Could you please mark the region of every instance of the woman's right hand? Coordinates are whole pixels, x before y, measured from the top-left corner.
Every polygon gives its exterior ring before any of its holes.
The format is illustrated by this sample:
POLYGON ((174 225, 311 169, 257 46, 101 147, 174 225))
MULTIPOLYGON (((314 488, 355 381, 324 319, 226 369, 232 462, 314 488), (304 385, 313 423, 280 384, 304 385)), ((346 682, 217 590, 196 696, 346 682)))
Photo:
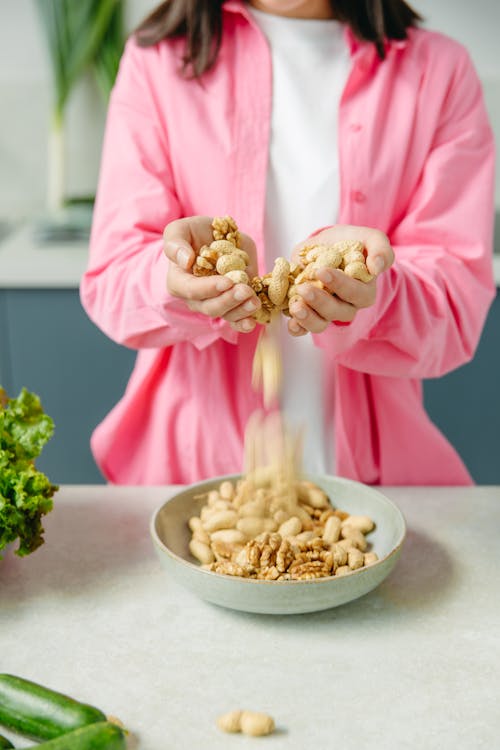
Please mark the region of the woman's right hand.
MULTIPOLYGON (((201 277, 194 276, 191 270, 198 251, 204 245, 208 245, 213 241, 212 226, 212 217, 202 216, 194 216, 173 221, 167 225, 164 231, 164 253, 170 262, 167 278, 167 288, 170 294, 184 300, 189 309, 214 318, 224 318, 236 331, 248 333, 255 328, 256 322, 251 316, 261 305, 255 293, 247 284, 234 284, 228 277, 217 275, 201 277)), ((257 274, 257 263, 255 242, 247 235, 241 232, 241 248, 247 252, 250 260, 247 273, 250 279, 257 274)))

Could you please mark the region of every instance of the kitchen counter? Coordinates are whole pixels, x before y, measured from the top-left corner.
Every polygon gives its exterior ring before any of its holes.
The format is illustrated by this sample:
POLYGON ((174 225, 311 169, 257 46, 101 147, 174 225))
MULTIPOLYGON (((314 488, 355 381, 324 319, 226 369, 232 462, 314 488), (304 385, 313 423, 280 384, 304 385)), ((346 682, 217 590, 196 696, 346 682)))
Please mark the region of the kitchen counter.
POLYGON ((175 489, 98 486, 63 486, 56 497, 54 511, 45 518, 46 544, 29 558, 19 559, 10 549, 0 566, 0 670, 28 677, 98 706, 121 719, 139 735, 141 750, 224 750, 260 747, 259 740, 222 733, 213 725, 218 714, 239 707, 267 711, 275 717, 278 732, 264 741, 265 747, 290 750, 342 748, 346 750, 480 750, 498 747, 500 727, 498 700, 500 692, 500 602, 498 578, 500 567, 500 487, 460 488, 387 488, 382 490, 402 509, 408 524, 408 536, 396 568, 379 588, 353 603, 315 614, 276 617, 238 613, 201 602, 166 575, 154 553, 148 530, 150 515, 175 489))
POLYGON ((31 224, 16 229, 0 243, 0 288, 32 288, 41 289, 48 288, 77 289, 87 264, 88 256, 88 241, 72 241, 37 244, 33 238, 34 228, 31 224))
MULTIPOLYGON (((82 276, 86 268, 88 257, 88 242, 61 242, 38 245, 33 240, 33 227, 28 225, 16 230, 0 243, 0 288, 78 288, 82 276)), ((500 288, 500 254, 495 253, 493 260, 494 277, 496 285, 500 288)))

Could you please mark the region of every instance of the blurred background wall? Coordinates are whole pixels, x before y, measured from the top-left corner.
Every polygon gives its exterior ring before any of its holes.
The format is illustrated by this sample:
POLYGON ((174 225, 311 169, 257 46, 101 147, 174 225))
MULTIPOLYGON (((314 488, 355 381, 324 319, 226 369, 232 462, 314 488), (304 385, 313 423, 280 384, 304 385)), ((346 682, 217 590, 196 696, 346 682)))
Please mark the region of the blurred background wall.
MULTIPOLYGON (((0 7, 0 217, 23 218, 43 210, 46 179, 46 150, 51 89, 50 68, 34 0, 1 0, 0 7)), ((500 56, 498 52, 498 31, 500 27, 500 0, 439 0, 415 0, 413 6, 425 16, 427 25, 444 32, 464 43, 470 51, 483 83, 486 100, 498 142, 500 142, 500 56)), ((105 113, 105 108, 93 84, 87 80, 80 84, 70 102, 67 115, 67 196, 91 195, 95 191, 105 113)), ((124 0, 128 31, 156 4, 155 0, 124 0)), ((500 155, 497 173, 497 205, 500 205, 500 155)))

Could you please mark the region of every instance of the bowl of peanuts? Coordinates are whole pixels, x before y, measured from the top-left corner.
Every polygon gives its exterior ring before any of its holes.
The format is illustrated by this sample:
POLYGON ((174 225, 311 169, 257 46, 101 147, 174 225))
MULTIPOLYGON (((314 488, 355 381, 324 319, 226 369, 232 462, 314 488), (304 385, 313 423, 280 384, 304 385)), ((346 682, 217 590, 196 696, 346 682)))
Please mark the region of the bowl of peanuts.
POLYGON ((221 606, 242 611, 267 614, 294 614, 318 611, 341 605, 362 596, 377 587, 391 572, 399 557, 406 533, 405 521, 398 507, 375 488, 354 481, 332 476, 307 476, 286 484, 286 492, 268 476, 255 481, 245 475, 232 475, 212 479, 188 486, 165 502, 152 516, 150 530, 155 550, 166 572, 202 599, 221 606))

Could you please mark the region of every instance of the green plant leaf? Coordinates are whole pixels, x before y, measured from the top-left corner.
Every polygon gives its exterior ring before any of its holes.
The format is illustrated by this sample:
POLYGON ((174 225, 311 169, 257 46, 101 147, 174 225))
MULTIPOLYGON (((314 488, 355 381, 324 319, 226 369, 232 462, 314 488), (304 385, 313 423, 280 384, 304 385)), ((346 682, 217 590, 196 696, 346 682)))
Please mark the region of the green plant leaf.
MULTIPOLYGON (((117 39, 122 30, 118 22, 121 18, 121 0, 35 0, 39 11, 48 44, 53 73, 55 92, 54 112, 57 121, 61 120, 69 97, 76 83, 87 69, 95 64, 96 59, 105 60, 108 79, 114 68, 116 74, 116 62, 114 58, 118 50, 117 39), (102 50, 109 45, 113 47, 114 52, 102 50)), ((101 70, 103 63, 99 62, 101 70)), ((103 73, 100 80, 104 80, 103 73)))
POLYGON ((94 60, 94 71, 97 83, 105 100, 108 99, 114 84, 118 70, 121 57, 123 52, 125 35, 124 29, 123 10, 123 3, 118 3, 113 12, 107 29, 94 60))

